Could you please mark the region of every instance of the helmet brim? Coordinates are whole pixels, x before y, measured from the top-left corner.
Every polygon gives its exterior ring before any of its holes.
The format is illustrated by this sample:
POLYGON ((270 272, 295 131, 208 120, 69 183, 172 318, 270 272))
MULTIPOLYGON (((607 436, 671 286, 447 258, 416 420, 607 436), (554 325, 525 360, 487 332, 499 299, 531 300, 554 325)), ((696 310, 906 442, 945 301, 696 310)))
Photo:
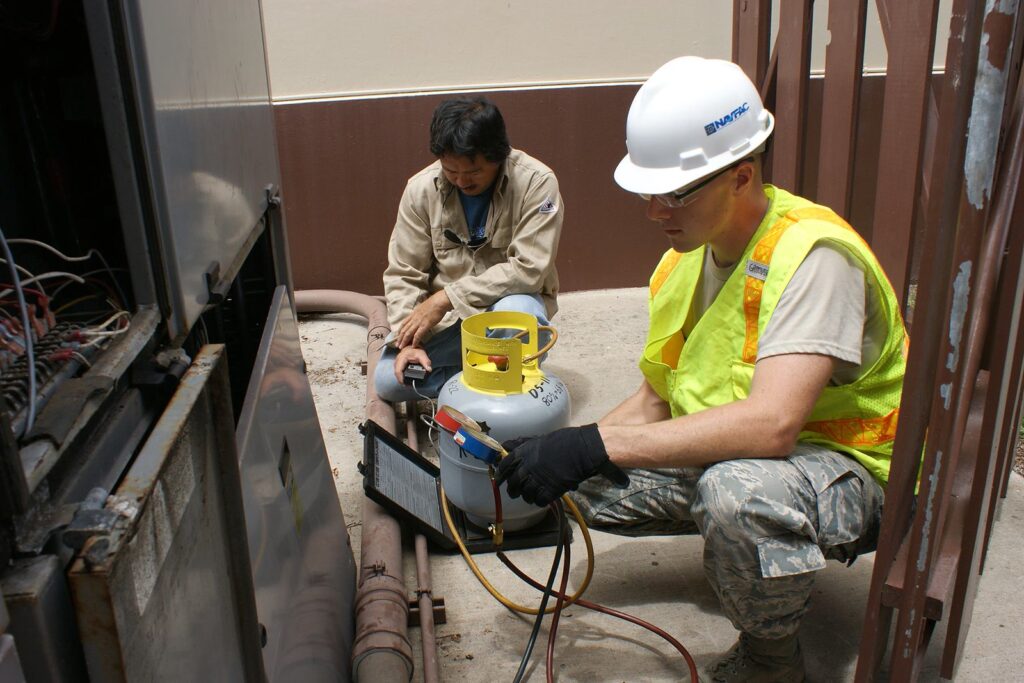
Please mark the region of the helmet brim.
POLYGON ((617 184, 625 190, 629 192, 656 195, 675 191, 697 180, 702 176, 707 175, 706 168, 684 171, 678 168, 652 168, 639 166, 633 163, 628 154, 620 162, 614 172, 614 178, 617 184))
POLYGON ((746 156, 760 152, 762 147, 774 131, 774 117, 765 110, 768 119, 765 128, 749 139, 747 147, 719 155, 706 165, 687 170, 676 167, 665 167, 655 168, 640 166, 632 161, 629 154, 625 155, 614 171, 614 179, 619 186, 629 192, 654 195, 663 194, 680 190, 738 161, 746 156))

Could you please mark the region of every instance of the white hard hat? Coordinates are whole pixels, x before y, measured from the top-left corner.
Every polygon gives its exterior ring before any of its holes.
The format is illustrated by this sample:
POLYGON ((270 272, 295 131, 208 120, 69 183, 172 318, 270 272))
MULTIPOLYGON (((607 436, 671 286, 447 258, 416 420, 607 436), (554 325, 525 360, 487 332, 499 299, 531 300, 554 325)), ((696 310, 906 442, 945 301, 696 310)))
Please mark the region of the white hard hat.
POLYGON ((772 133, 775 119, 764 107, 756 88, 739 66, 727 61, 688 56, 673 59, 661 67, 641 86, 628 112, 626 142, 628 153, 615 170, 614 179, 626 191, 650 194, 661 194, 681 189, 757 151, 772 133))

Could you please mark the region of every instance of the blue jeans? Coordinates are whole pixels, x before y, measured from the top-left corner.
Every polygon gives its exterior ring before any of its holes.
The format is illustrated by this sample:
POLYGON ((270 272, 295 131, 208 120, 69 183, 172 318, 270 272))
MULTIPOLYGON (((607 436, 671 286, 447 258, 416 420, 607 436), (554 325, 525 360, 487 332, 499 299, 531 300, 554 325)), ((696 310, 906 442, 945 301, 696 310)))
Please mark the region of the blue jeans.
MULTIPOLYGON (((436 398, 445 382, 462 370, 461 320, 429 339, 423 347, 431 361, 432 370, 423 381, 417 382, 415 387, 401 384, 394 375, 394 365, 398 350, 385 347, 377 364, 373 380, 378 396, 394 403, 427 397, 436 398)), ((501 298, 490 307, 487 311, 511 311, 527 313, 536 317, 540 326, 549 325, 543 300, 537 295, 515 294, 501 298)), ((495 336, 505 337, 515 335, 515 330, 496 330, 495 336)), ((537 344, 546 343, 547 334, 541 334, 537 344)))

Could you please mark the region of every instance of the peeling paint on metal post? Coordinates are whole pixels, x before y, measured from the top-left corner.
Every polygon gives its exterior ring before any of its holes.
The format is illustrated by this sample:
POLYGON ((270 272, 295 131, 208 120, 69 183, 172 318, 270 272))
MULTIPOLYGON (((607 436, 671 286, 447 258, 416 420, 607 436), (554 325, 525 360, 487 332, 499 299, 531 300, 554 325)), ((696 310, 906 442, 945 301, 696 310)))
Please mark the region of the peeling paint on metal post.
POLYGON ((935 496, 939 482, 939 476, 942 469, 943 453, 941 450, 936 450, 934 469, 928 478, 929 482, 928 493, 924 514, 924 523, 920 549, 918 554, 917 565, 918 572, 923 572, 926 567, 926 563, 930 541, 929 530, 931 527, 934 510, 934 504, 935 496))
MULTIPOLYGON (((962 337, 964 325, 970 300, 970 284, 972 269, 972 264, 969 260, 961 263, 953 283, 953 288, 948 335, 950 347, 945 366, 951 373, 955 373, 959 362, 962 337)), ((943 394, 945 407, 948 411, 950 396, 948 392, 943 394)))
POLYGON ((997 57, 1003 53, 999 49, 991 50, 992 24, 1002 21, 1012 21, 1018 6, 1017 0, 987 0, 985 13, 986 19, 981 39, 977 72, 968 131, 964 167, 966 196, 971 205, 980 210, 991 196, 1000 127, 1008 73, 1006 61, 997 57), (999 64, 993 63, 993 58, 998 59, 999 64))

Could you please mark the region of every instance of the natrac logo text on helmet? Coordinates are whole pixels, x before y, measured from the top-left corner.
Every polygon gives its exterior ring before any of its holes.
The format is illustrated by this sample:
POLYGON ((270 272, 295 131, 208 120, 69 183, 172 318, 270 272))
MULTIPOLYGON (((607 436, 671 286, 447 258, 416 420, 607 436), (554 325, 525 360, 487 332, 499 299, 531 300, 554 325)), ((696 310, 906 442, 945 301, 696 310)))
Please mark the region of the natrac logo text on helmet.
POLYGON ((704 126, 705 133, 709 136, 717 131, 717 130, 726 126, 733 122, 749 110, 749 102, 744 103, 723 117, 715 120, 709 123, 704 126))

